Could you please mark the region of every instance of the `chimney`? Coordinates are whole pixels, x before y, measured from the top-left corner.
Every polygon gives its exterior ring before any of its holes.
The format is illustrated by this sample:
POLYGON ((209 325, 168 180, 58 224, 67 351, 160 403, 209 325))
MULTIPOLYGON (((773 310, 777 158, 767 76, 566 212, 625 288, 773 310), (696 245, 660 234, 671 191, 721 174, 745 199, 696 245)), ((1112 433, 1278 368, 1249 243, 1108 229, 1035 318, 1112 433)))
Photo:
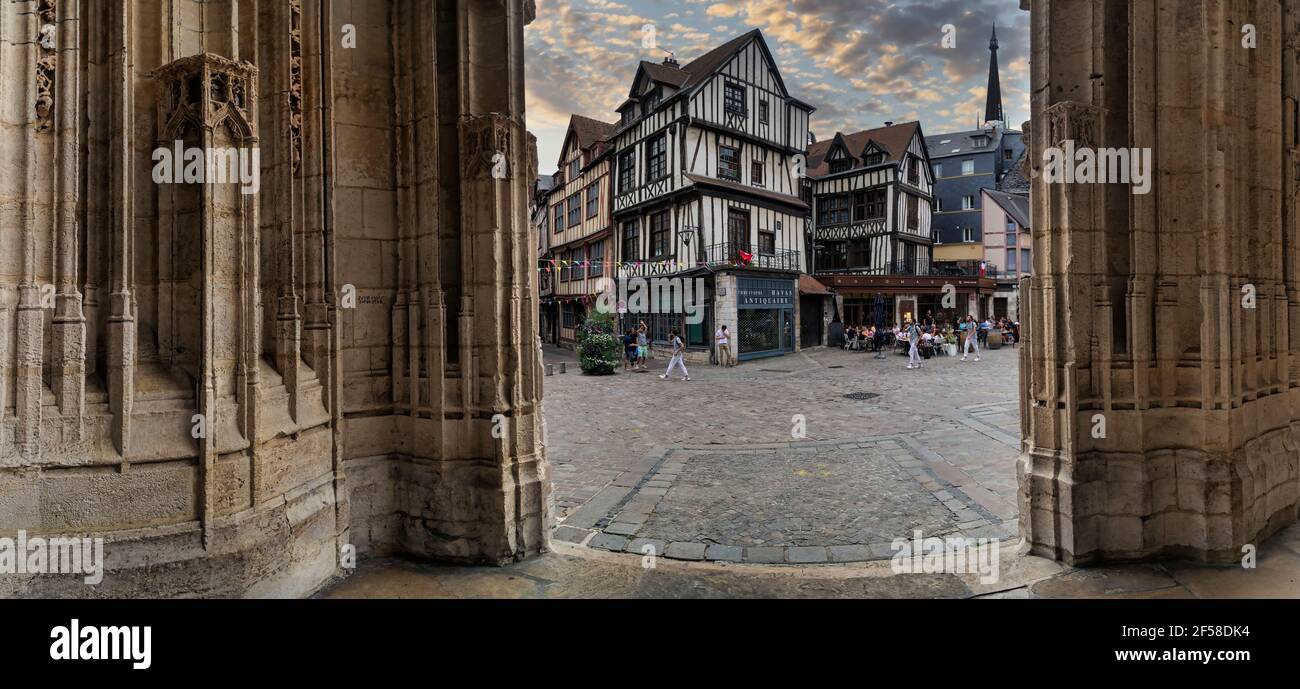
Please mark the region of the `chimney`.
POLYGON ((884 124, 885 127, 889 127, 894 125, 894 121, 886 121, 884 124))
POLYGON ((675 57, 674 53, 669 53, 667 57, 663 61, 663 65, 675 68, 679 68, 679 64, 675 57))

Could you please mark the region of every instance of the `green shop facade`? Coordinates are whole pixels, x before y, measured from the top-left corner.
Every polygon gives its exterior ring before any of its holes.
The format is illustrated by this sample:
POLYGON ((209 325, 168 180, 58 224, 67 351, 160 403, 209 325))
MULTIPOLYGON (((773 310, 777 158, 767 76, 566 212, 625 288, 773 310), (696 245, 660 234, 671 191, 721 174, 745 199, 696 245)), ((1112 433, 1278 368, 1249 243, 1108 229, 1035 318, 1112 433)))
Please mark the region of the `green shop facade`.
POLYGON ((652 300, 639 312, 630 312, 620 303, 619 333, 646 322, 652 340, 661 349, 668 344, 668 333, 674 329, 681 333, 688 350, 688 360, 697 361, 707 360, 714 352, 714 334, 721 324, 727 325, 733 354, 741 361, 784 355, 798 350, 798 272, 756 272, 751 269, 705 269, 692 270, 672 277, 695 281, 703 288, 703 295, 696 289, 693 302, 699 307, 693 319, 678 303, 674 304, 665 290, 663 300, 652 300))

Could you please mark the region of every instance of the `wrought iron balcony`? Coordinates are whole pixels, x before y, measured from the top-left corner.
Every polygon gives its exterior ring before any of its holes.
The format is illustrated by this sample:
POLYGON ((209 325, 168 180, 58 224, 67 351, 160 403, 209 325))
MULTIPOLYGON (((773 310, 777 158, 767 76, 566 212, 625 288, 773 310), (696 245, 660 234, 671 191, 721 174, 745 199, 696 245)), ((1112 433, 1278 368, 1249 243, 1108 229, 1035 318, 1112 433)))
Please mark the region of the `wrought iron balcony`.
POLYGON ((736 243, 722 243, 704 247, 705 262, 711 267, 726 266, 777 270, 802 271, 802 254, 796 250, 777 250, 770 252, 762 252, 752 245, 736 243))

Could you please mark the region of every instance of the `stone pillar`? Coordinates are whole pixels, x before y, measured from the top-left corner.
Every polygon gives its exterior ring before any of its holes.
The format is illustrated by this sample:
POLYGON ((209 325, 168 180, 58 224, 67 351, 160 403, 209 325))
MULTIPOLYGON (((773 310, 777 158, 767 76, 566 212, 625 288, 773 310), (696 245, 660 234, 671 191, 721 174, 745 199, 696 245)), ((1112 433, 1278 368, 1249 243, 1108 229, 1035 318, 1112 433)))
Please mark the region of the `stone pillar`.
POLYGON ((1033 273, 1022 288, 1028 338, 1021 352, 1024 450, 1019 460, 1021 531, 1030 552, 1079 565, 1112 560, 1170 557, 1226 562, 1297 518, 1300 493, 1300 378, 1295 365, 1298 349, 1295 251, 1297 247, 1295 83, 1297 2, 1152 0, 1134 3, 1027 0, 1032 22, 1032 121, 1028 129, 1033 167, 1033 273), (1076 150, 1124 149, 1147 182, 1106 183, 1047 179, 1046 154, 1076 150), (1256 46, 1243 46, 1243 24, 1255 27, 1256 46))
POLYGON ((123 468, 129 463, 136 362, 136 310, 132 287, 133 235, 133 195, 134 167, 132 123, 134 85, 131 60, 131 10, 127 3, 113 5, 109 20, 112 36, 107 48, 109 59, 109 150, 108 154, 111 190, 108 204, 110 208, 109 311, 107 320, 108 340, 108 395, 112 418, 111 436, 114 447, 121 456, 123 468))
POLYGON ((533 319, 536 307, 535 238, 529 222, 528 193, 537 165, 523 121, 523 27, 531 17, 531 2, 463 2, 432 5, 418 0, 397 2, 396 40, 398 257, 395 304, 391 311, 393 412, 402 436, 400 474, 396 488, 401 548, 414 555, 465 561, 503 563, 547 551, 552 523, 548 468, 541 441, 540 366, 533 319))
POLYGON ((55 39, 62 58, 57 67, 58 134, 54 213, 57 247, 57 293, 52 331, 54 348, 53 390, 63 418, 65 438, 81 440, 84 430, 86 358, 86 325, 82 307, 82 292, 78 289, 80 242, 77 215, 80 161, 79 91, 80 81, 80 5, 74 1, 61 5, 55 39))

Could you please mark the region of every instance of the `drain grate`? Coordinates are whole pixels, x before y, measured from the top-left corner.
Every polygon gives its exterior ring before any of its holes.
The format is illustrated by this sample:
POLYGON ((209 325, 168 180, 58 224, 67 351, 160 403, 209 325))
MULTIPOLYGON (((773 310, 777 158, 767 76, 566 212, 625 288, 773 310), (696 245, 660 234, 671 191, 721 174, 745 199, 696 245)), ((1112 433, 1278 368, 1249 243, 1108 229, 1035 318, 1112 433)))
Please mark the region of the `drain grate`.
POLYGON ((760 369, 759 368, 760 372, 783 373, 791 373, 791 370, 779 369, 760 369))
POLYGON ((845 367, 842 365, 831 365, 826 368, 831 369, 841 369, 845 367))
POLYGON ((843 396, 846 398, 858 401, 864 401, 879 397, 879 393, 865 392, 852 392, 843 396))

